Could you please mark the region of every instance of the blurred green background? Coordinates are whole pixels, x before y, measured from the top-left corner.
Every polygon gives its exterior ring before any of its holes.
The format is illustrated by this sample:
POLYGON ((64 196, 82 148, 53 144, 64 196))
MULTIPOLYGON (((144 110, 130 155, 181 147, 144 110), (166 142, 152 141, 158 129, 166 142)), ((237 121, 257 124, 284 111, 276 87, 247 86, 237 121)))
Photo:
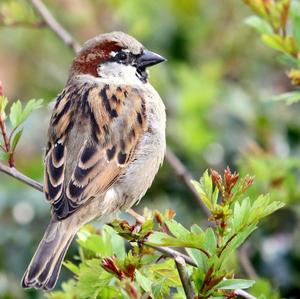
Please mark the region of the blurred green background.
MULTIPOLYGON (((299 187, 300 153, 300 103, 288 106, 283 103, 271 101, 271 97, 292 89, 282 67, 276 60, 276 53, 264 46, 252 29, 244 24, 244 20, 251 13, 241 0, 187 0, 141 1, 101 0, 53 0, 44 2, 57 18, 81 43, 98 34, 115 30, 122 30, 134 36, 148 48, 166 57, 169 61, 150 70, 151 82, 161 95, 167 107, 167 142, 197 179, 207 167, 221 171, 228 165, 244 174, 248 173, 257 177, 252 191, 253 195, 270 192, 274 199, 284 201, 287 207, 268 218, 249 240, 244 248, 261 278, 255 287, 254 292, 267 294, 267 298, 278 298, 277 290, 285 298, 299 298, 300 290, 300 191, 299 187)), ((68 75, 68 69, 74 55, 50 30, 41 26, 39 18, 26 0, 0 0, 0 79, 3 83, 6 96, 12 101, 18 99, 25 102, 32 98, 43 98, 47 103, 53 101, 63 87, 68 75)), ((43 233, 49 218, 49 207, 42 194, 0 173, 0 298, 44 298, 42 293, 22 290, 19 286, 20 279, 43 233)), ((146 207, 162 210, 169 207, 176 211, 178 221, 188 226, 195 222, 207 226, 206 218, 191 194, 165 162, 153 185, 137 209, 141 211, 146 207)), ((42 109, 34 112, 26 122, 24 133, 16 154, 17 169, 42 182, 42 160, 50 111, 47 105, 42 109)), ((232 261, 240 278, 245 275, 237 259, 232 261)), ((66 257, 70 258, 77 252, 74 245, 66 257)), ((70 275, 67 270, 63 270, 61 281, 70 275)))

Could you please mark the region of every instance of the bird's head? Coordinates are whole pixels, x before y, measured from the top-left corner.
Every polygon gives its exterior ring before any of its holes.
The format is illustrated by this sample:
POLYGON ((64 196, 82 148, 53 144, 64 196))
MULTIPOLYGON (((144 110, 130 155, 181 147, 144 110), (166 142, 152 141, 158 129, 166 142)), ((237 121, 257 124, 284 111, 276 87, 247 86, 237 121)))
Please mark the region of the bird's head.
POLYGON ((87 41, 83 46, 81 50, 75 58, 71 68, 71 76, 87 74, 95 77, 99 77, 111 79, 113 78, 123 80, 138 79, 143 83, 147 82, 148 75, 146 69, 150 66, 157 64, 166 60, 166 59, 159 55, 146 49, 142 44, 132 37, 122 32, 113 32, 111 33, 103 34, 95 37, 87 41))

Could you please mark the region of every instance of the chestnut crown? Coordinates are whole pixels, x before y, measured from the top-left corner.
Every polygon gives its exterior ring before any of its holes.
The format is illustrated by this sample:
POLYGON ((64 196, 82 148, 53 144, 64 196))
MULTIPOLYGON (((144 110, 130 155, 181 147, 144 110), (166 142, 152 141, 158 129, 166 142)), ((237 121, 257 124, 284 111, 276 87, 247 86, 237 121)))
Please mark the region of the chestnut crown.
POLYGON ((147 82, 147 76, 146 68, 164 61, 167 60, 159 55, 144 48, 145 47, 134 38, 122 32, 113 32, 99 35, 85 42, 81 50, 73 61, 70 76, 88 74, 97 77, 101 77, 101 66, 111 63, 134 67, 136 70, 136 76, 143 82, 147 82))

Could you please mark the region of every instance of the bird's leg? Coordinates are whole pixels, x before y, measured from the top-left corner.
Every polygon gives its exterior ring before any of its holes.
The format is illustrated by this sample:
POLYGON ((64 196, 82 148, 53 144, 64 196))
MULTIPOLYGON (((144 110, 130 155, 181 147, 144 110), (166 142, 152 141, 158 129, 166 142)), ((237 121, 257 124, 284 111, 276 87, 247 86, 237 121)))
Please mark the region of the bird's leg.
POLYGON ((141 225, 145 222, 145 218, 141 215, 136 212, 132 209, 128 209, 127 212, 129 214, 136 220, 136 224, 141 225))

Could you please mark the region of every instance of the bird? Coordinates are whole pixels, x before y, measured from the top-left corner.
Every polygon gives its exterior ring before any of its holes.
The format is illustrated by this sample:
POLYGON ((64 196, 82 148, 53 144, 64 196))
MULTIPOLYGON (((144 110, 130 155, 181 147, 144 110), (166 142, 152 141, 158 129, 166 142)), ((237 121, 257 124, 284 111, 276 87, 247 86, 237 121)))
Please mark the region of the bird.
POLYGON ((133 37, 122 32, 112 32, 98 35, 85 43, 72 62, 66 84, 61 93, 57 96, 50 120, 47 144, 44 159, 44 193, 51 206, 51 218, 43 237, 22 279, 21 287, 50 290, 55 287, 66 252, 78 230, 87 223, 121 211, 125 211, 140 201, 150 186, 163 161, 166 147, 165 135, 166 119, 165 106, 160 96, 150 83, 147 68, 165 61, 164 57, 149 50, 133 37))

